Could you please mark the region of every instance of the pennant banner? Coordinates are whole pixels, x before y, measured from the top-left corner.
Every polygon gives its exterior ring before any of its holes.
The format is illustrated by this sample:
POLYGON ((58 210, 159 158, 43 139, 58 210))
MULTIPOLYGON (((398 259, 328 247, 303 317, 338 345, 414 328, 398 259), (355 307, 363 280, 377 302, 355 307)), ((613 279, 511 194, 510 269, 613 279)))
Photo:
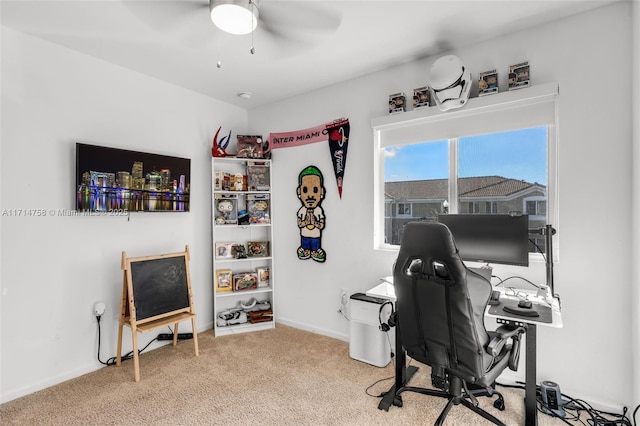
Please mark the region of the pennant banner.
POLYGON ((342 188, 347 156, 348 141, 350 129, 350 125, 348 119, 343 119, 326 125, 326 129, 328 134, 329 147, 334 168, 338 190, 340 198, 342 197, 342 188))
POLYGON ((289 132, 277 133, 270 133, 269 138, 269 147, 271 150, 281 148, 295 147, 328 140, 332 160, 340 199, 342 196, 342 191, 345 168, 350 127, 349 120, 345 118, 340 118, 332 122, 307 129, 289 132))
POLYGON ((323 141, 327 140, 327 132, 326 125, 324 124, 309 129, 280 133, 272 133, 269 135, 270 149, 274 149, 292 147, 304 145, 323 141))

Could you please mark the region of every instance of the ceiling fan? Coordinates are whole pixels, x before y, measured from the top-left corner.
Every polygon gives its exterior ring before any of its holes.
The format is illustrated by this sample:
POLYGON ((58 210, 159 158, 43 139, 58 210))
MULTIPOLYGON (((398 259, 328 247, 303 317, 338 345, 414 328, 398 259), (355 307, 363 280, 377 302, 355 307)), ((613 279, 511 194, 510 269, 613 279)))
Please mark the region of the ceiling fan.
POLYGON ((335 32, 341 24, 342 15, 330 6, 330 2, 316 1, 265 0, 177 0, 175 1, 157 1, 151 2, 127 1, 123 2, 133 14, 149 25, 161 31, 166 31, 172 28, 181 27, 197 35, 200 41, 206 41, 211 36, 210 29, 216 28, 232 36, 252 35, 251 53, 254 53, 253 41, 254 33, 261 43, 269 43, 288 53, 294 50, 309 47, 335 32))
POLYGON ((211 20, 221 30, 231 34, 241 35, 251 33, 256 29, 259 16, 258 0, 250 0, 246 1, 240 0, 210 0, 209 5, 211 20))

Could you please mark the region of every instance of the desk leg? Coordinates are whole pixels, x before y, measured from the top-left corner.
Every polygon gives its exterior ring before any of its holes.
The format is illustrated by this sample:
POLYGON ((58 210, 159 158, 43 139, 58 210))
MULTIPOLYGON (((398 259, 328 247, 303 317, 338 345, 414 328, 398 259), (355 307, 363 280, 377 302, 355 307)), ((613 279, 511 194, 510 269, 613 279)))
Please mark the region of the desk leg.
POLYGON ((525 389, 525 426, 537 426, 537 411, 536 388, 537 381, 536 362, 536 324, 528 324, 526 334, 526 366, 525 389))

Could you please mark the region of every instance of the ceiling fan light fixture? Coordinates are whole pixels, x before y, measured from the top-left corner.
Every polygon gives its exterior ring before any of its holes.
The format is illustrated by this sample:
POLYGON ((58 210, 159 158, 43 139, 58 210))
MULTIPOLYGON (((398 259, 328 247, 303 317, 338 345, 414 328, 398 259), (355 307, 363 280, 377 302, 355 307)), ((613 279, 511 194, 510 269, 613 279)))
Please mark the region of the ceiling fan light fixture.
POLYGON ((216 26, 223 31, 237 35, 242 35, 251 33, 256 29, 259 13, 256 0, 210 0, 210 11, 211 19, 216 26))

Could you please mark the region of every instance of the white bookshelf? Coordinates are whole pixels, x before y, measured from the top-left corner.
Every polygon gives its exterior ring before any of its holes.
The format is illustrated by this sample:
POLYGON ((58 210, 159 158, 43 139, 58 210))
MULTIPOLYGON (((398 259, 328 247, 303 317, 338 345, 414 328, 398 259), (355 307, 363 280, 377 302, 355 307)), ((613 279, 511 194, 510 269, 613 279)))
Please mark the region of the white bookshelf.
MULTIPOLYGON (((271 208, 271 160, 228 157, 212 157, 212 183, 213 191, 212 198, 213 260, 214 332, 216 337, 225 335, 271 329, 275 327, 275 321, 272 314, 270 321, 252 323, 249 319, 249 310, 241 308, 254 300, 261 306, 268 302, 272 311, 275 312, 273 304, 275 279, 272 249, 273 233, 272 221, 270 216, 271 208), (268 218, 249 215, 253 223, 244 224, 222 223, 221 214, 217 208, 218 200, 223 198, 235 199, 235 220, 233 212, 229 216, 227 223, 238 219, 238 212, 249 209, 248 200, 255 198, 268 203, 268 218), (234 175, 240 174, 248 176, 247 165, 257 166, 266 172, 266 181, 269 185, 268 189, 263 186, 259 189, 249 187, 249 181, 243 190, 233 190, 222 185, 216 187, 216 178, 221 178, 221 172, 229 175, 232 182, 234 175), (269 282, 268 286, 234 291, 233 277, 243 273, 257 273, 261 269, 268 269, 269 282), (219 325, 219 313, 224 312, 235 312, 242 309, 247 317, 247 322, 227 325, 219 325), (215 278, 222 271, 230 271, 232 278, 229 289, 221 292, 215 278), (250 256, 260 251, 251 251, 247 244, 252 242, 267 242, 269 246, 268 255, 250 256), (244 245, 246 258, 235 258, 226 251, 234 244, 244 245), (268 200, 262 199, 268 196, 268 200)), ((236 252, 235 248, 231 251, 236 252)))

